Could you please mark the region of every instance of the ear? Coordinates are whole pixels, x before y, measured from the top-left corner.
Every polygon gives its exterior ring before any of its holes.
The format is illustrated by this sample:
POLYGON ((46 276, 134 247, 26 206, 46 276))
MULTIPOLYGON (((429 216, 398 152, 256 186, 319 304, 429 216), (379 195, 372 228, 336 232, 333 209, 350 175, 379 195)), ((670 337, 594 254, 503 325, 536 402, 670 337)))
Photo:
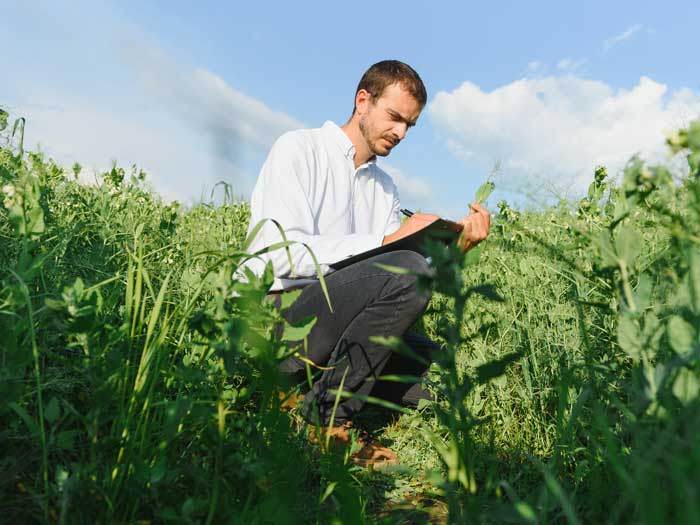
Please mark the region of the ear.
POLYGON ((366 112, 369 105, 373 103, 373 99, 371 94, 367 91, 361 88, 356 95, 355 102, 356 112, 361 115, 366 112))

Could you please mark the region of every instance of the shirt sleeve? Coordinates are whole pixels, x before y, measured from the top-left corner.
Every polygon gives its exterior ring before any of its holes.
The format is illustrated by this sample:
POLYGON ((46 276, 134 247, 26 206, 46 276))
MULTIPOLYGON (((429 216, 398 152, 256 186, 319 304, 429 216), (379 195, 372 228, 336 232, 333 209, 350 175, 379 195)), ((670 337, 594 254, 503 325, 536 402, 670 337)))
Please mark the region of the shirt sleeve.
POLYGON ((400 228, 401 224, 400 217, 400 212, 401 206, 397 190, 394 185, 393 193, 393 197, 392 210, 387 221, 386 228, 385 226, 384 236, 386 236, 396 232, 400 228))
POLYGON ((313 252, 323 274, 330 272, 329 265, 345 258, 381 246, 384 234, 367 234, 327 235, 319 232, 308 196, 311 190, 311 178, 314 170, 313 157, 308 150, 309 146, 293 135, 287 134, 280 137, 271 150, 264 164, 251 197, 251 215, 250 232, 260 220, 267 219, 251 244, 251 252, 257 251, 283 240, 278 228, 270 219, 274 219, 284 231, 287 240, 295 241, 287 250, 283 248, 271 251, 261 257, 272 262, 276 277, 289 278, 316 277, 317 270, 309 250, 313 252))

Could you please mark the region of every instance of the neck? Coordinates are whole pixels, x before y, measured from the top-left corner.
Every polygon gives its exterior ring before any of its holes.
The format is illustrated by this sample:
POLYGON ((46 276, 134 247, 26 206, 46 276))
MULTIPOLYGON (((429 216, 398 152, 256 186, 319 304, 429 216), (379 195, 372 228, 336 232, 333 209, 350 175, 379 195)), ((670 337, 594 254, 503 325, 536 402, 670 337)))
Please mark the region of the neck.
POLYGON ((374 155, 367 144, 359 127, 359 118, 355 115, 353 115, 348 122, 341 127, 341 128, 351 141, 353 143, 355 150, 354 159, 354 166, 356 168, 365 163, 374 157, 374 155))

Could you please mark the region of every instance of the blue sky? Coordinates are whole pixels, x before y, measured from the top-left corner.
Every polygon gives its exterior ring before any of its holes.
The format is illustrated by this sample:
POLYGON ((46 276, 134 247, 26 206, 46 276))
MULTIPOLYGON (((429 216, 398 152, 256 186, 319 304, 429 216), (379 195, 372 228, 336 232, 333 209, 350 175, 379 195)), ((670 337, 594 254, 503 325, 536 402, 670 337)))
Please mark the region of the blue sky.
POLYGON ((73 2, 3 2, 2 40, 4 81, 0 83, 0 105, 28 118, 27 139, 63 163, 81 162, 87 179, 115 160, 126 167, 135 164, 149 172, 154 186, 165 198, 191 202, 203 197, 220 179, 231 183, 236 194, 247 197, 271 143, 288 128, 321 126, 327 118, 342 124, 349 115, 356 85, 365 68, 379 60, 395 57, 412 65, 423 76, 430 98, 417 126, 383 163, 395 179, 405 206, 458 216, 497 160, 501 162, 491 206, 501 197, 527 205, 555 194, 574 195, 586 187, 596 164, 605 163, 614 175, 636 151, 652 161, 662 159, 664 133, 700 115, 700 72, 692 66, 694 25, 700 14, 698 2, 653 3, 635 2, 430 2, 377 3, 281 2, 73 2))

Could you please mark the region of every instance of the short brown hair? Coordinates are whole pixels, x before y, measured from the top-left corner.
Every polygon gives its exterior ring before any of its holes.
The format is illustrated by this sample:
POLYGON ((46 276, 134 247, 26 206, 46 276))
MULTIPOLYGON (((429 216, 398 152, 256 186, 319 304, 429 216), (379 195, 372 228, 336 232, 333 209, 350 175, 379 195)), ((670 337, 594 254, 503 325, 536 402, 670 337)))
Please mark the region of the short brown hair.
MULTIPOLYGON (((424 84, 417 72, 407 64, 396 60, 385 60, 374 64, 363 75, 357 87, 355 95, 362 89, 366 90, 372 97, 375 101, 380 98, 386 88, 391 85, 398 83, 423 107, 426 103, 427 99, 427 93, 424 84)), ((353 114, 356 108, 354 106, 353 114)))

